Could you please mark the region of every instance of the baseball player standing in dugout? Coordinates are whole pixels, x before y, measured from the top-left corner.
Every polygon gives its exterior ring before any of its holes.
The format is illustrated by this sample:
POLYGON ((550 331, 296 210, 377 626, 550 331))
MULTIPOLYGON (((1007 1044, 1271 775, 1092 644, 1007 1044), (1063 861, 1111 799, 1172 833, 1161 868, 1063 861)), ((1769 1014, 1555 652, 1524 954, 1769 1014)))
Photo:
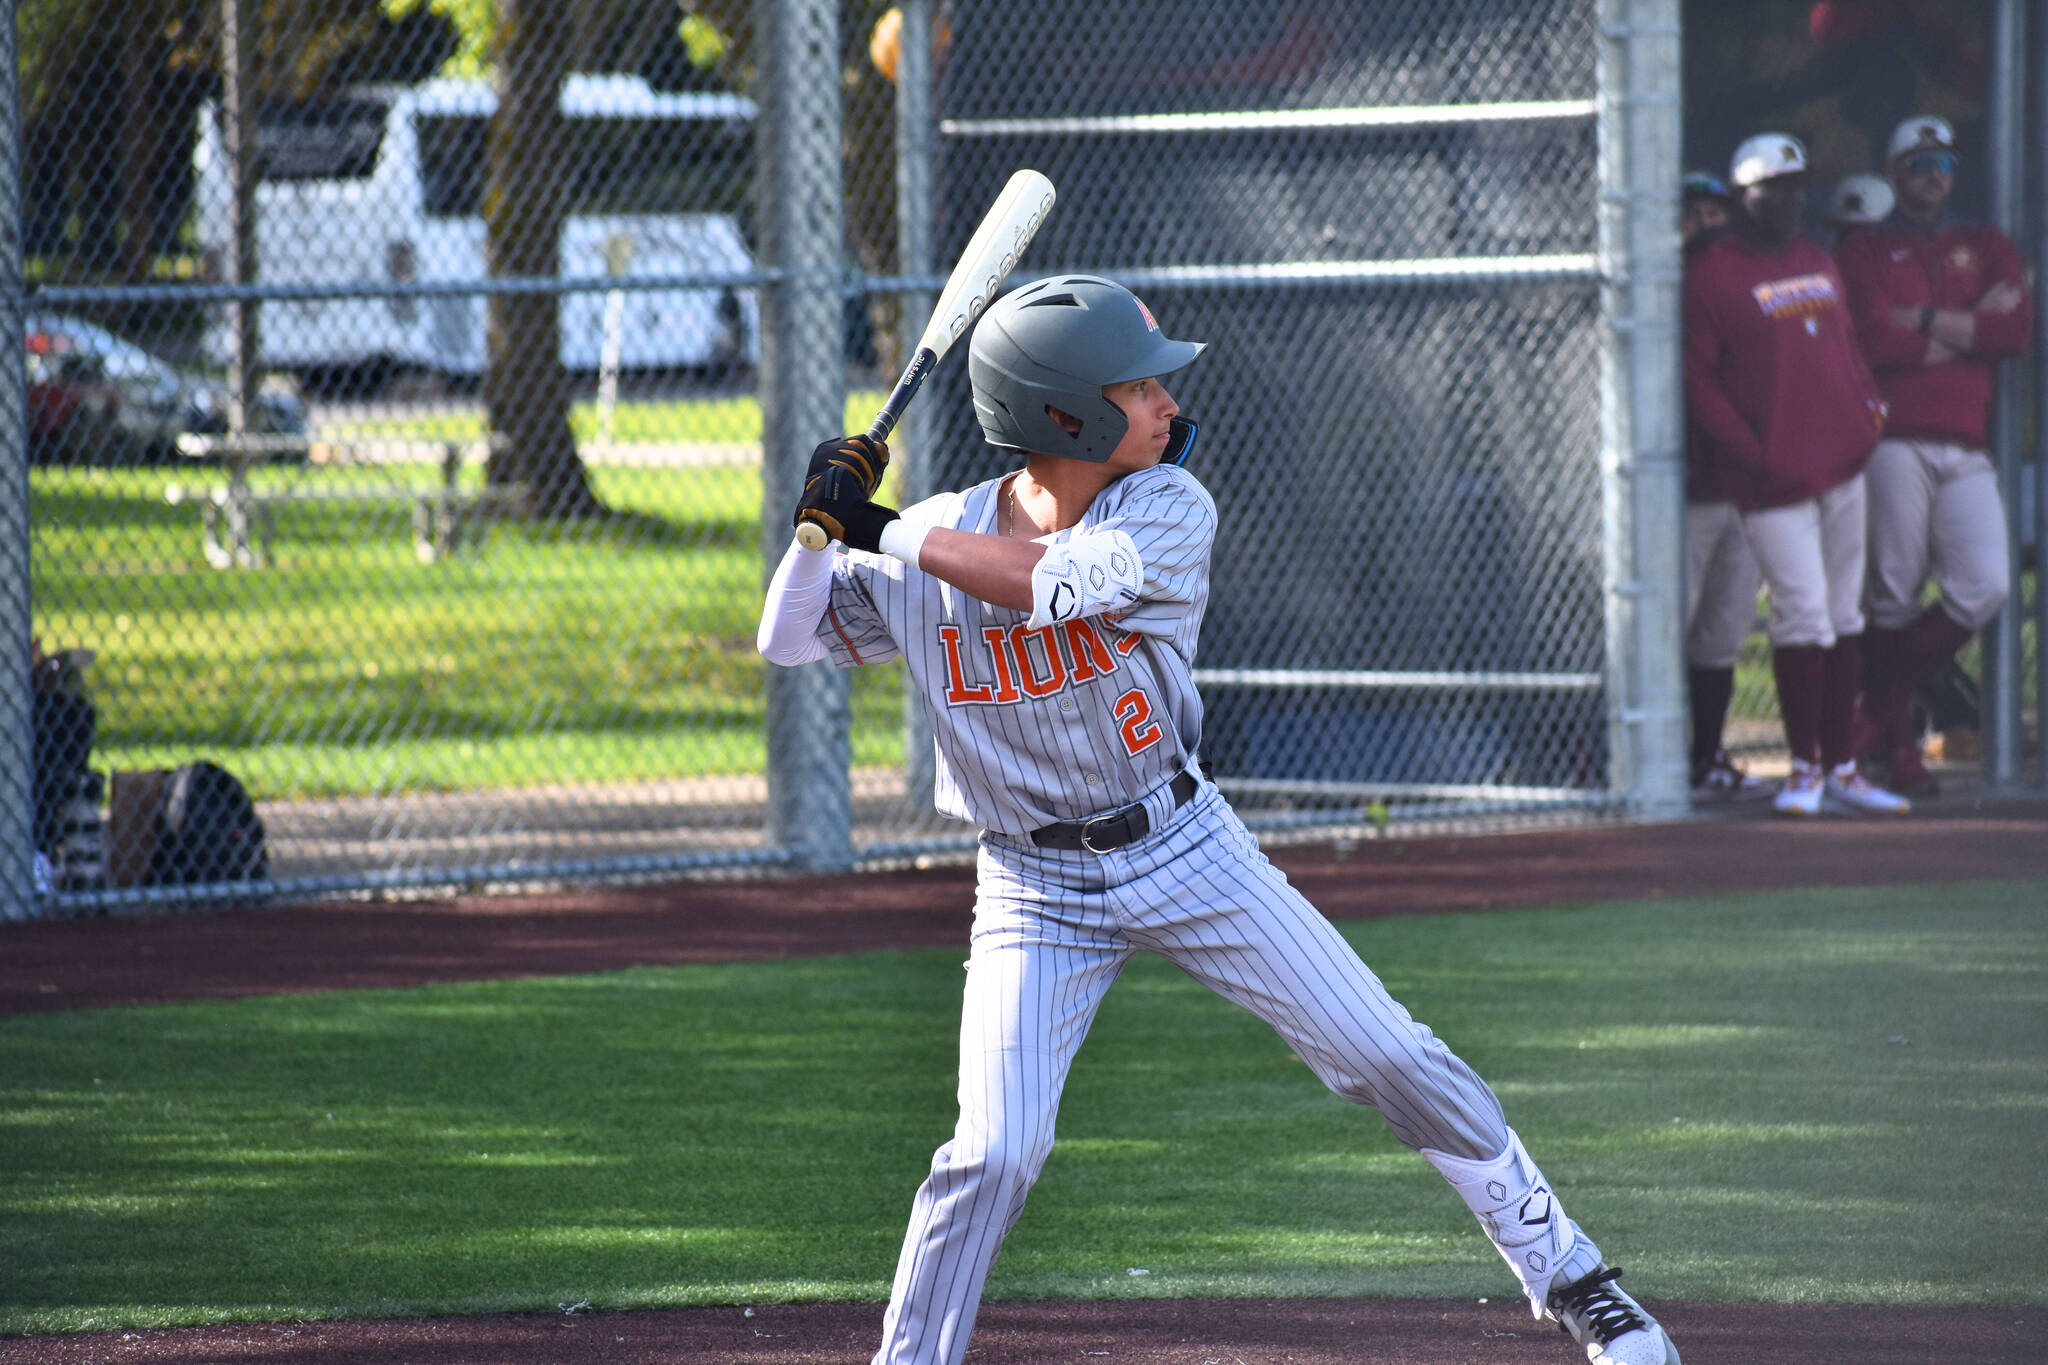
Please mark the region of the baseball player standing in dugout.
MULTIPOLYGON (((1754 625, 1762 577, 1749 545, 1742 518, 1726 487, 1708 435, 1695 413, 1688 409, 1686 425, 1684 555, 1685 643, 1691 728, 1691 782, 1695 802, 1755 799, 1773 794, 1771 785, 1739 768, 1725 751, 1724 736, 1740 652, 1754 625)), ((1698 170, 1681 180, 1681 244, 1687 259, 1706 249, 1727 230, 1730 211, 1728 188, 1718 177, 1698 170)))
POLYGON ((1938 676, 1964 643, 1994 618, 2010 593, 2007 529, 1995 468, 1986 449, 1986 425, 1999 362, 2024 350, 2034 317, 2020 260, 2012 243, 1995 226, 1954 222, 1945 214, 1957 161, 1953 131, 1943 118, 1917 117, 1902 122, 1889 142, 1888 169, 1897 191, 1892 217, 1842 243, 1838 256, 1860 339, 1891 413, 1866 472, 1869 494, 1868 630, 1864 639, 1864 739, 1888 766, 1888 786, 1908 795, 1936 795, 1938 783, 1926 768, 1910 713, 1913 694, 1938 676), (1931 574, 1941 599, 1922 608, 1922 592, 1931 574))
POLYGON ((829 657, 843 667, 902 658, 936 736, 938 810, 983 827, 959 1048, 959 1121, 916 1194, 875 1365, 955 1365, 964 1357, 987 1275, 1052 1147, 1056 1108, 1069 1068, 1105 994, 1135 950, 1153 950, 1271 1025, 1332 1092, 1380 1110, 1401 1142, 1421 1153, 1462 1197, 1518 1278, 1537 1318, 1549 1317, 1603 1365, 1678 1365, 1678 1352, 1562 1207, 1484 1082, 1394 999, 1336 930, 1273 867, 1197 761, 1203 711, 1192 677, 1217 516, 1212 498, 1182 465, 1195 434, 1161 380, 1194 361, 1203 344, 1168 339, 1144 304, 1120 285, 1091 276, 1053 276, 997 300, 973 333, 968 360, 976 411, 988 442, 1025 460, 1021 470, 896 511, 872 503, 888 448, 857 435, 817 449, 797 517, 818 520, 848 551, 789 549, 772 579, 759 633, 762 654, 786 666, 829 657))
POLYGON ((1876 383, 1857 347, 1839 276, 1828 253, 1799 235, 1807 167, 1804 147, 1789 135, 1770 133, 1747 139, 1735 151, 1729 180, 1739 199, 1730 231, 1686 260, 1684 278, 1685 381, 1689 416, 1699 421, 1725 493, 1734 501, 1770 594, 1769 632, 1780 712, 1791 756, 1790 775, 1772 801, 1778 813, 1806 818, 1820 814, 1824 797, 1837 807, 1870 814, 1906 814, 1909 802, 1872 784, 1857 768, 1852 738, 1859 690, 1866 517, 1863 471, 1884 419, 1876 383))

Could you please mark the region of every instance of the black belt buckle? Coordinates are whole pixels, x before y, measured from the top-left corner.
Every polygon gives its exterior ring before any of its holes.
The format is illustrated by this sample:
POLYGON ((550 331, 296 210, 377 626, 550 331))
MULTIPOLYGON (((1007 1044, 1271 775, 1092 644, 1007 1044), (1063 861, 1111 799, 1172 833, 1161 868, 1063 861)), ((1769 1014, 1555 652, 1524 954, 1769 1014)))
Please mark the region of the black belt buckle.
MULTIPOLYGON (((1143 799, 1119 810, 1084 821, 1055 823, 1034 831, 1031 838, 1039 847, 1083 850, 1100 856, 1116 851, 1150 833, 1152 823, 1143 799)), ((1200 786, 1193 774, 1184 769, 1169 782, 1174 809, 1188 802, 1200 786)))

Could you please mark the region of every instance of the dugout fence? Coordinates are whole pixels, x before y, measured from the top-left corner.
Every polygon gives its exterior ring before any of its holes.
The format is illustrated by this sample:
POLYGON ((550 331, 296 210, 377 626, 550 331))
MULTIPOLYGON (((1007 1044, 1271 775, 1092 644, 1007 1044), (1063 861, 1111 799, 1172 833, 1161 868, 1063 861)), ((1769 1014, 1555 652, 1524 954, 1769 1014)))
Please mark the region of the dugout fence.
MULTIPOLYGON (((170 24, 161 5, 16 6, 0 219, 21 225, 0 297, 27 345, 0 373, 0 421, 12 459, 0 481, 0 636, 52 658, 0 681, 0 912, 11 918, 217 902, 840 867, 961 854, 971 834, 930 814, 930 744, 895 670, 771 669, 751 649, 754 620, 811 444, 870 416, 980 211, 1018 165, 1050 174, 1061 198, 1018 275, 1080 269, 1121 279, 1209 353, 1176 390, 1205 433, 1194 465, 1224 511, 1202 659, 1206 765, 1261 831, 1402 829, 1429 823, 1679 815, 1686 807, 1683 674, 1677 643, 1681 431, 1677 360, 1679 0, 1423 0, 1367 7, 1259 0, 1121 9, 1066 0, 761 1, 700 5, 500 2, 500 28, 472 32, 434 12, 210 0, 170 24), (268 863, 253 882, 169 874, 147 861, 159 775, 205 759, 240 778, 264 823, 268 863), (57 690, 90 701, 90 741, 55 844, 35 774, 36 717, 57 690)), ((899 429, 894 493, 906 500, 1001 471, 970 420, 963 358, 950 358, 899 429)))

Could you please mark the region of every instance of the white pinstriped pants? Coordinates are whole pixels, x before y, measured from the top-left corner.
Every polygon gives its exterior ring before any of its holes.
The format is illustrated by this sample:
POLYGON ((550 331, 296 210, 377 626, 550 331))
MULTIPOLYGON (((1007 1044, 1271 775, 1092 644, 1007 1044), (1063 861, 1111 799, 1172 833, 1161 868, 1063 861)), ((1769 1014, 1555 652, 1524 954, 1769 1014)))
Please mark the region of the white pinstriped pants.
POLYGON ((1380 1109, 1402 1143, 1480 1160, 1506 1148, 1510 1134, 1497 1099, 1481 1079, 1397 1002, 1339 934, 1271 865, 1222 796, 1205 779, 1201 791, 1156 834, 1109 855, 1044 851, 1001 836, 985 835, 960 1039, 959 1120, 915 1198, 875 1365, 957 1365, 965 1353, 987 1275, 1052 1147, 1056 1107, 1071 1063, 1107 991, 1135 950, 1156 950, 1217 992, 1267 1021, 1333 1092, 1380 1109))

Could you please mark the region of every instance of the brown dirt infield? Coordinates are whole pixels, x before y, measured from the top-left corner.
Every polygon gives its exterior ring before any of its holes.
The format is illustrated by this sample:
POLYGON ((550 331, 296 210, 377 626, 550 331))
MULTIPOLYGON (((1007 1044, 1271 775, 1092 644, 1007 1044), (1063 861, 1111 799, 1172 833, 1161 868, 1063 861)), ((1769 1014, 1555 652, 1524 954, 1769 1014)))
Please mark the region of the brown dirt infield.
MULTIPOLYGON (((964 942, 973 873, 960 867, 826 880, 789 879, 584 890, 541 896, 302 906, 130 919, 75 920, 0 927, 0 1013, 116 1006, 174 999, 369 987, 964 942)), ((1687 822, 1278 848, 1274 859, 1332 919, 1826 885, 1925 884, 1933 911, 1947 881, 2048 878, 2048 803, 1960 792, 1941 798, 1907 821, 1775 822, 1755 810, 1687 822)), ((773 1365, 858 1365, 874 1347, 880 1305, 804 1304, 645 1312, 292 1323, 0 1338, 0 1365, 99 1365, 103 1362, 263 1365, 620 1365, 727 1360, 773 1365)), ((1569 1342, 1503 1297, 1490 1302, 1387 1300, 1136 1300, 1078 1303, 992 1303, 984 1309, 968 1360, 993 1365, 1072 1361, 1085 1365, 1511 1365, 1574 1360, 1569 1342)), ((2048 1359, 2048 1313, 2028 1308, 1951 1310, 1666 1302, 1638 1282, 1693 1365, 2035 1365, 2048 1359)))
MULTIPOLYGON (((681 1365, 698 1362, 742 1362, 746 1365, 863 1365, 876 1347, 880 1305, 807 1304, 759 1307, 750 1318, 741 1308, 269 1324, 0 1339, 0 1365, 681 1365)), ((967 1360, 971 1365, 1556 1365, 1582 1359, 1554 1326, 1534 1323, 1523 1306, 1505 1301, 1324 1300, 1155 1300, 1079 1303, 991 1303, 982 1310, 967 1360)), ((1657 1303, 1655 1307, 1691 1365, 2039 1365, 2048 1314, 2033 1310, 1924 1310, 1657 1303)))

